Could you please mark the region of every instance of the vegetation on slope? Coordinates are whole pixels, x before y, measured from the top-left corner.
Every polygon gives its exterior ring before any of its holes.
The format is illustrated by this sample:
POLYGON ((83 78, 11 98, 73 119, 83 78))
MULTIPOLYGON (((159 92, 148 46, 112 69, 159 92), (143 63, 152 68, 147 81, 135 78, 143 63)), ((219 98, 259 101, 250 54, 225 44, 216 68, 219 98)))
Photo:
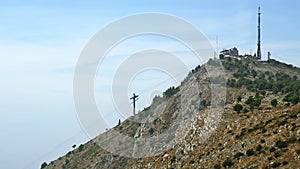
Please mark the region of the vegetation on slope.
MULTIPOLYGON (((225 68, 227 72, 227 82, 228 90, 224 116, 218 127, 209 140, 203 143, 198 142, 201 138, 200 134, 195 134, 200 127, 196 125, 193 127, 195 131, 190 133, 185 140, 162 154, 152 157, 135 159, 123 157, 109 153, 99 147, 92 141, 75 149, 57 160, 52 162, 48 165, 43 164, 43 168, 51 169, 62 168, 126 168, 130 169, 151 168, 223 168, 295 168, 300 166, 300 106, 298 106, 300 93, 300 72, 298 68, 272 60, 268 63, 258 62, 241 62, 235 60, 231 62, 227 61, 223 62, 225 68), (288 72, 295 72, 294 74, 288 72)), ((173 111, 176 107, 176 95, 179 91, 179 88, 171 87, 164 93, 163 97, 155 97, 152 104, 137 115, 141 117, 146 116, 164 101, 168 101, 167 109, 160 119, 155 119, 150 125, 146 126, 144 136, 150 136, 154 135, 168 127, 172 116, 173 111)), ((115 127, 122 133, 132 136, 136 134, 140 124, 127 120, 115 127)), ((195 75, 199 81, 206 78, 203 66, 197 66, 197 67, 189 73, 195 75)), ((199 111, 199 117, 204 116, 210 106, 204 98, 201 102, 202 107, 199 111)), ((210 81, 218 81, 218 79, 210 79, 210 81)), ((207 96, 207 92, 200 95, 207 96)), ((209 64, 214 64, 211 60, 209 64)), ((185 81, 189 80, 188 76, 185 81)))

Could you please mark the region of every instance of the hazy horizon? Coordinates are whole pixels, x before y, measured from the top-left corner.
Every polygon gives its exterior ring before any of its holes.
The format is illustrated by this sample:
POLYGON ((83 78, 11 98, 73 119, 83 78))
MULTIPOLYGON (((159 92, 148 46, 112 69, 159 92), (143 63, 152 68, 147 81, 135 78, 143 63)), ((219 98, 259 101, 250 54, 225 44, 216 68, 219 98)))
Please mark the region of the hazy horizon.
MULTIPOLYGON (((265 1, 239 1, 235 0, 221 1, 161 1, 155 0, 150 3, 146 1, 88 1, 25 1, 14 0, 6 2, 0 2, 0 17, 1 21, 0 34, 0 54, 2 58, 0 73, 3 77, 2 83, 0 104, 1 118, 1 135, 0 168, 18 169, 23 168, 39 168, 42 162, 46 161, 48 163, 71 150, 73 144, 79 145, 89 140, 81 128, 73 103, 73 78, 76 62, 84 46, 95 33, 108 24, 123 17, 138 13, 153 12, 163 13, 177 16, 193 24, 204 34, 214 48, 216 48, 216 37, 218 37, 218 49, 237 47, 241 54, 256 52, 257 34, 257 8, 261 5, 262 52, 263 60, 267 60, 267 52, 270 51, 274 59, 300 67, 300 61, 298 55, 300 51, 300 34, 298 33, 300 12, 298 9, 299 1, 284 2, 277 0, 271 2, 265 1)), ((110 84, 114 71, 126 57, 134 52, 146 48, 158 48, 177 53, 190 70, 202 62, 196 62, 192 53, 187 51, 186 47, 165 37, 147 36, 128 39, 112 50, 103 62, 95 80, 95 93, 98 105, 107 113, 114 111, 111 99, 101 99, 105 97, 110 97, 110 84)), ((130 88, 130 92, 137 91, 144 98, 139 101, 138 110, 148 105, 156 90, 164 90, 169 86, 179 84, 168 76, 159 72, 147 72, 138 75, 130 88), (167 82, 157 86, 154 85, 165 81, 167 82)), ((114 116, 109 122, 112 126, 117 123, 114 116)))

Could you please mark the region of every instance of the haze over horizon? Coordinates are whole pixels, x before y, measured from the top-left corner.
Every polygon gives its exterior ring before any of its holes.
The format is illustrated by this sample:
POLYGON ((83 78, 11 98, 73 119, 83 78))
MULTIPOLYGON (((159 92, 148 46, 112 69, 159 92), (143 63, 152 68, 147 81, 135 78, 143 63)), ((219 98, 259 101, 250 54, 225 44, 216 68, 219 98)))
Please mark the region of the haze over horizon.
MULTIPOLYGON (((75 64, 82 49, 89 39, 99 30, 110 23, 128 15, 147 12, 154 12, 170 14, 184 19, 196 26, 207 38, 215 48, 217 35, 219 43, 219 51, 224 48, 237 47, 242 54, 256 51, 257 31, 257 8, 261 5, 262 52, 263 60, 267 59, 267 51, 271 52, 274 59, 300 67, 299 55, 300 49, 300 34, 298 33, 300 12, 298 8, 300 1, 290 1, 284 2, 277 0, 271 2, 263 1, 240 1, 236 0, 199 2, 193 1, 161 1, 155 0, 150 3, 143 1, 135 2, 125 1, 49 1, 27 1, 13 0, 5 2, 0 2, 0 55, 3 59, 0 63, 0 73, 3 78, 1 92, 0 108, 1 114, 1 139, 0 168, 18 169, 23 168, 39 168, 43 161, 50 162, 70 150, 73 144, 79 145, 89 140, 82 130, 78 121, 74 106, 72 89, 75 64)), ((179 55, 190 70, 201 63, 196 62, 191 53, 179 43, 164 37, 149 36, 147 37, 138 37, 126 40, 111 52, 104 63, 103 68, 97 75, 95 92, 102 95, 96 95, 98 103, 107 106, 103 109, 108 112, 112 111, 112 105, 105 100, 101 100, 101 96, 108 96, 109 92, 100 84, 104 79, 98 77, 113 77, 113 68, 117 67, 123 59, 135 51, 147 48, 161 48, 179 55)), ((137 90, 137 86, 144 85, 146 89, 170 77, 169 76, 149 72, 136 77, 136 82, 132 86, 131 91, 137 90)), ((157 90, 163 90, 170 85, 175 85, 179 83, 171 80, 166 84, 159 86, 157 90)), ((149 100, 138 103, 140 109, 148 104, 149 100)), ((150 91, 143 94, 149 99, 150 91)), ((112 125, 117 121, 112 121, 112 125)))

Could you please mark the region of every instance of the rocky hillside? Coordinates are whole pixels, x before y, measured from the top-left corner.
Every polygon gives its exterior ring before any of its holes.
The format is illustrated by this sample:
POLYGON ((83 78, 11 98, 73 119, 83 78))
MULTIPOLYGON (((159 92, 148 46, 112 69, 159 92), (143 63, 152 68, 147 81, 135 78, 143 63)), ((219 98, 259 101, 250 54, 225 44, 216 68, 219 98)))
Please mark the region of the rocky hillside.
POLYGON ((210 75, 208 70, 215 64, 213 59, 206 64, 197 67, 189 73, 188 77, 177 87, 172 87, 165 91, 163 97, 156 97, 151 106, 146 108, 135 116, 130 118, 94 139, 68 153, 64 156, 48 164, 43 164, 41 168, 54 169, 77 169, 89 168, 98 169, 107 168, 134 169, 147 168, 151 169, 172 168, 290 168, 300 168, 300 104, 300 69, 274 60, 264 62, 249 59, 222 61, 224 68, 225 74, 210 75), (116 137, 114 130, 131 138, 151 138, 166 132, 172 132, 171 128, 176 129, 170 140, 159 140, 166 146, 158 153, 152 148, 150 144, 132 148, 131 141, 121 143, 116 139, 109 139, 116 137), (105 143, 114 153, 109 152, 98 146, 99 142, 105 143), (139 157, 143 152, 151 155, 146 157, 139 157), (183 121, 189 117, 191 121, 183 121), (126 147, 129 151, 123 151, 126 147))

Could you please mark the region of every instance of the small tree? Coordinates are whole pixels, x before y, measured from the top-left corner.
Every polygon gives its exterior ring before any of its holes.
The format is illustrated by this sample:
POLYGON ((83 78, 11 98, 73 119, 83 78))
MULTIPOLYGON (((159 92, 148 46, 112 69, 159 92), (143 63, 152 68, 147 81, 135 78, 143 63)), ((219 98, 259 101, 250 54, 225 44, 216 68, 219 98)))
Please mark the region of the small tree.
POLYGON ((278 103, 277 99, 273 99, 272 101, 271 99, 271 104, 273 107, 277 107, 278 103))
POLYGON ((46 161, 45 163, 44 161, 41 165, 41 169, 45 168, 47 165, 46 161))
POLYGON ((148 130, 150 134, 151 136, 154 132, 154 129, 152 127, 148 130))
POLYGON ((78 151, 81 152, 83 150, 84 146, 82 143, 78 148, 78 151))
POLYGON ((222 54, 220 54, 219 57, 220 60, 224 60, 224 55, 222 54))
POLYGON ((254 96, 249 96, 249 97, 246 101, 245 103, 249 105, 253 104, 254 100, 255 101, 253 97, 254 96))
POLYGON ((234 111, 235 111, 239 114, 241 111, 242 109, 243 111, 243 106, 241 104, 237 104, 233 107, 234 111))
POLYGON ((237 102, 241 102, 242 98, 243 97, 239 96, 237 98, 237 102))
POLYGON ((247 156, 251 156, 255 154, 254 150, 252 149, 248 149, 246 152, 247 156))
POLYGON ((233 166, 234 164, 232 160, 233 159, 229 159, 229 158, 225 160, 222 164, 223 167, 225 168, 233 166))
POLYGON ((243 111, 243 113, 248 113, 250 111, 246 108, 244 108, 243 111))
POLYGON ((201 106, 206 107, 207 105, 207 101, 206 100, 202 100, 200 103, 201 106))
POLYGON ((288 147, 288 143, 285 141, 278 140, 276 143, 276 147, 280 148, 284 148, 288 147))

